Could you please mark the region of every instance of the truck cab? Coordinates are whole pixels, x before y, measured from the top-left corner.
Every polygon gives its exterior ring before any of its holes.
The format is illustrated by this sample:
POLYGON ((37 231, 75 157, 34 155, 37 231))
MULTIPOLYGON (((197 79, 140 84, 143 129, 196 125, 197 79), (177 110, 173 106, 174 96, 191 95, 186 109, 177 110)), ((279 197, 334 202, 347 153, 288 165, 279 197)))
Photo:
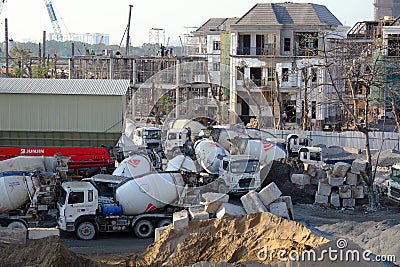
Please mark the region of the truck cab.
POLYGON ((219 175, 220 179, 224 181, 226 188, 223 188, 223 185, 219 184, 218 191, 222 193, 225 189, 225 193, 229 190, 230 192, 235 193, 240 193, 247 192, 251 190, 255 190, 259 188, 261 184, 260 177, 260 167, 258 159, 250 156, 244 155, 231 155, 231 156, 222 160, 221 170, 219 175))
POLYGON ((323 165, 322 150, 320 147, 302 147, 299 149, 298 156, 299 160, 308 165, 323 165))
POLYGON ((133 138, 132 138, 135 145, 144 147, 149 148, 161 148, 161 129, 154 127, 142 127, 135 129, 133 132, 133 138))
POLYGON ((397 164, 392 165, 390 173, 390 179, 388 182, 388 197, 393 200, 397 202, 400 202, 400 165, 399 163, 397 164))
POLYGON ((311 141, 309 137, 307 135, 303 134, 289 134, 287 137, 286 146, 287 154, 289 157, 292 156, 298 156, 300 147, 304 147, 311 146, 311 141))
POLYGON ((92 183, 86 182, 80 182, 66 182, 61 185, 60 196, 57 205, 59 212, 59 214, 57 222, 60 229, 64 231, 74 231, 79 239, 92 239, 97 231, 96 226, 95 217, 98 206, 98 191, 92 183))

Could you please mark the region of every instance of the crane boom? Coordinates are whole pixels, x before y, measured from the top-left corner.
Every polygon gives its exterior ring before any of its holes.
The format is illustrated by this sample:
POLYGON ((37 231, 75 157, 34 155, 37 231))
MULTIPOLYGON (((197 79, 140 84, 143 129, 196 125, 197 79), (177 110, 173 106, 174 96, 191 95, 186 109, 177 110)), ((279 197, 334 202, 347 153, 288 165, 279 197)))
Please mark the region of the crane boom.
POLYGON ((56 14, 55 13, 53 7, 53 2, 50 0, 44 0, 52 25, 56 38, 57 41, 63 41, 63 37, 60 26, 59 25, 56 14))

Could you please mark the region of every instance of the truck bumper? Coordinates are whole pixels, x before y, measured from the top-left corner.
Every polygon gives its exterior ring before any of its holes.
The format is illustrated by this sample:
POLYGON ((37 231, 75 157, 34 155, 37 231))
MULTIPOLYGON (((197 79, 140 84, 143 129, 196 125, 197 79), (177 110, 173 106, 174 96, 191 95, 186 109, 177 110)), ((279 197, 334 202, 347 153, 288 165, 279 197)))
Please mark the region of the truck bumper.
POLYGON ((390 180, 388 183, 388 197, 393 200, 399 202, 400 202, 400 184, 394 181, 390 180))

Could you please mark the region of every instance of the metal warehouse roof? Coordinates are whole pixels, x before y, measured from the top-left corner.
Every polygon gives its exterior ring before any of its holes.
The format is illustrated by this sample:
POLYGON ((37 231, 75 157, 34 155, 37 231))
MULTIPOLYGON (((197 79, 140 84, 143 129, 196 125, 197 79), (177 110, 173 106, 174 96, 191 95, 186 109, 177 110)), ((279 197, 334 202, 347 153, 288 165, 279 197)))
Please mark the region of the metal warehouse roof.
POLYGON ((242 17, 233 25, 286 25, 290 24, 301 25, 330 25, 337 26, 342 25, 340 21, 324 6, 310 3, 296 3, 287 2, 283 3, 279 3, 275 4, 271 3, 263 3, 257 4, 242 17))
POLYGON ((0 78, 0 94, 36 94, 81 95, 112 95, 116 96, 121 95, 125 95, 128 89, 130 84, 129 80, 117 80, 95 79, 40 79, 18 78, 0 78))

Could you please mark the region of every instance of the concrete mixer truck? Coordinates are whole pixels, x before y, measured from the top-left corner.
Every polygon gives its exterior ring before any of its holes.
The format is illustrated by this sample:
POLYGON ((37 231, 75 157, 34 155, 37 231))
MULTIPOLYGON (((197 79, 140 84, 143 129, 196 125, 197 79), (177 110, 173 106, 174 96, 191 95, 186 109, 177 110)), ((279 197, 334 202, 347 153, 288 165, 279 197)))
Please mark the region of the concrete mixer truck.
POLYGON ((113 192, 114 194, 112 203, 104 203, 99 200, 100 191, 92 182, 66 182, 61 185, 61 191, 59 200, 57 205, 59 210, 58 223, 60 229, 64 231, 75 232, 77 238, 85 240, 93 239, 98 232, 132 232, 137 236, 141 238, 147 238, 154 234, 154 228, 169 225, 172 221, 172 212, 179 207, 179 201, 185 190, 185 182, 183 176, 180 172, 151 172, 137 177, 127 178, 115 186, 113 192))
POLYGON ((55 191, 58 177, 61 171, 64 176, 69 168, 58 159, 51 157, 17 157, 0 162, 0 226, 12 228, 23 228, 43 226, 47 226, 49 222, 45 220, 51 208, 55 209, 55 191))

